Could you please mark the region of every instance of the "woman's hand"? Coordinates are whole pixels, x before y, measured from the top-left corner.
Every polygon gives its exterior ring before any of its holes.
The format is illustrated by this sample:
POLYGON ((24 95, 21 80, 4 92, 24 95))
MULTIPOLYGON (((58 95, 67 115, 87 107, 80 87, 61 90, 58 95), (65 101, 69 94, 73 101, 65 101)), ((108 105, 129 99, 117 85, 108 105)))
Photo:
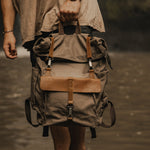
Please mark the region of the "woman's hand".
POLYGON ((4 36, 3 49, 7 58, 14 59, 17 57, 16 43, 16 39, 13 33, 14 32, 8 32, 10 33, 5 33, 4 36))
POLYGON ((66 0, 66 2, 61 6, 60 11, 59 18, 60 16, 61 21, 66 22, 70 22, 78 19, 78 15, 80 10, 81 3, 80 0, 76 0, 72 1, 70 0, 66 0))

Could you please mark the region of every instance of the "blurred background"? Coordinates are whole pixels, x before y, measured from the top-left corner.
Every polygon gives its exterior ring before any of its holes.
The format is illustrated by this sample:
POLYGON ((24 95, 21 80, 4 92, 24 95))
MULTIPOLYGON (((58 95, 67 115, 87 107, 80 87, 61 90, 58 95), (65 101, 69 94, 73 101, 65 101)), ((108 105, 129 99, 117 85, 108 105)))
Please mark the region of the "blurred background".
POLYGON ((150 14, 150 1, 148 0, 99 0, 99 2, 104 18, 106 29, 106 33, 107 37, 106 38, 111 47, 111 50, 132 51, 140 51, 138 50, 145 51, 149 51, 150 26, 150 18, 149 20, 150 14))
MULTIPOLYGON (((86 137, 86 144, 87 150, 128 150, 149 150, 150 144, 150 69, 150 50, 149 46, 150 34, 150 0, 98 0, 104 19, 106 30, 104 37, 108 44, 109 48, 109 52, 112 62, 113 70, 110 70, 108 84, 106 89, 110 99, 114 104, 116 109, 117 119, 116 125, 112 129, 97 128, 97 138, 93 140, 90 137, 90 132, 87 128, 86 137)), ((26 122, 24 111, 24 101, 30 94, 30 86, 31 66, 28 53, 22 53, 27 51, 20 48, 21 40, 19 29, 19 19, 17 15, 15 26, 15 33, 17 40, 18 49, 21 55, 17 59, 13 60, 6 59, 2 50, 2 34, 3 28, 1 11, 0 13, 0 121, 0 149, 5 150, 24 150, 28 149, 33 150, 50 149, 54 150, 51 136, 47 138, 42 138, 42 128, 33 128, 26 122)))

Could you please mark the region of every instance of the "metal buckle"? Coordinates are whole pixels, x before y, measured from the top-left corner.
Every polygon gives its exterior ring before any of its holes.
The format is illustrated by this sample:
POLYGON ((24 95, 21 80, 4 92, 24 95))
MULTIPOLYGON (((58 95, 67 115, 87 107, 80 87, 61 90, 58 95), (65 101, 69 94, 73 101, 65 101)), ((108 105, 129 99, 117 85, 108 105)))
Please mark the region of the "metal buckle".
POLYGON ((52 58, 50 56, 48 59, 48 66, 50 69, 52 62, 52 58))
POLYGON ((74 108, 73 104, 69 104, 67 105, 68 113, 68 119, 70 119, 71 120, 73 116, 73 106, 74 108))
POLYGON ((92 63, 92 59, 90 57, 89 62, 89 66, 91 70, 93 67, 92 63))

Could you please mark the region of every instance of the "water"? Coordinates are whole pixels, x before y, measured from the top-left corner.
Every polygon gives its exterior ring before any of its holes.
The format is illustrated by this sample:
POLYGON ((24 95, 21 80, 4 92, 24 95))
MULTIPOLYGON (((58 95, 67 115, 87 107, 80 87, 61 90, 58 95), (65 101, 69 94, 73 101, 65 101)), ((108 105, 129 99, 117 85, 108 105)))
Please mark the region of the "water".
MULTIPOLYGON (((87 150, 128 150, 149 150, 150 144, 150 101, 150 95, 149 97, 150 89, 150 71, 149 67, 150 61, 150 53, 146 52, 137 52, 139 53, 131 52, 126 53, 124 52, 117 53, 111 53, 112 62, 114 69, 113 71, 110 71, 109 80, 107 88, 107 92, 110 98, 113 102, 115 106, 117 115, 117 123, 113 128, 109 129, 105 129, 101 127, 97 128, 97 139, 90 139, 90 132, 87 128, 86 135, 86 144, 87 150)), ((24 54, 15 60, 10 60, 3 57, 0 58, 0 126, 0 150, 43 150, 49 149, 53 150, 53 145, 51 136, 47 138, 42 138, 42 128, 34 128, 30 126, 27 122, 25 118, 24 109, 24 100, 29 96, 30 92, 30 78, 31 68, 29 59, 28 54, 24 54)))

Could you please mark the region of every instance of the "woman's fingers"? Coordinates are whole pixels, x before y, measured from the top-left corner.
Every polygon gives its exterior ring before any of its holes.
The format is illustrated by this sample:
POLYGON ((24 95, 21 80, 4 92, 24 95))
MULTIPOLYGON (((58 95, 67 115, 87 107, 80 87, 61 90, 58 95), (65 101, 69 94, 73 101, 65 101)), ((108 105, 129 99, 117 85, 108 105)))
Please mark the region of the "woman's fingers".
POLYGON ((70 11, 66 11, 68 12, 64 12, 60 13, 60 17, 61 21, 66 22, 70 22, 76 20, 77 20, 78 16, 79 15, 75 13, 70 11))
POLYGON ((17 56, 16 50, 11 50, 11 46, 9 45, 7 46, 6 46, 3 48, 5 53, 6 57, 12 59, 16 58, 17 56))
POLYGON ((10 52, 11 56, 12 56, 16 57, 17 55, 16 47, 15 43, 10 43, 10 52))
POLYGON ((7 58, 13 59, 17 57, 16 42, 16 40, 13 34, 14 33, 6 33, 4 36, 4 38, 3 49, 7 58))
POLYGON ((60 16, 61 21, 66 22, 70 22, 76 20, 77 20, 80 8, 80 1, 67 1, 61 6, 60 11, 59 18, 60 16))

